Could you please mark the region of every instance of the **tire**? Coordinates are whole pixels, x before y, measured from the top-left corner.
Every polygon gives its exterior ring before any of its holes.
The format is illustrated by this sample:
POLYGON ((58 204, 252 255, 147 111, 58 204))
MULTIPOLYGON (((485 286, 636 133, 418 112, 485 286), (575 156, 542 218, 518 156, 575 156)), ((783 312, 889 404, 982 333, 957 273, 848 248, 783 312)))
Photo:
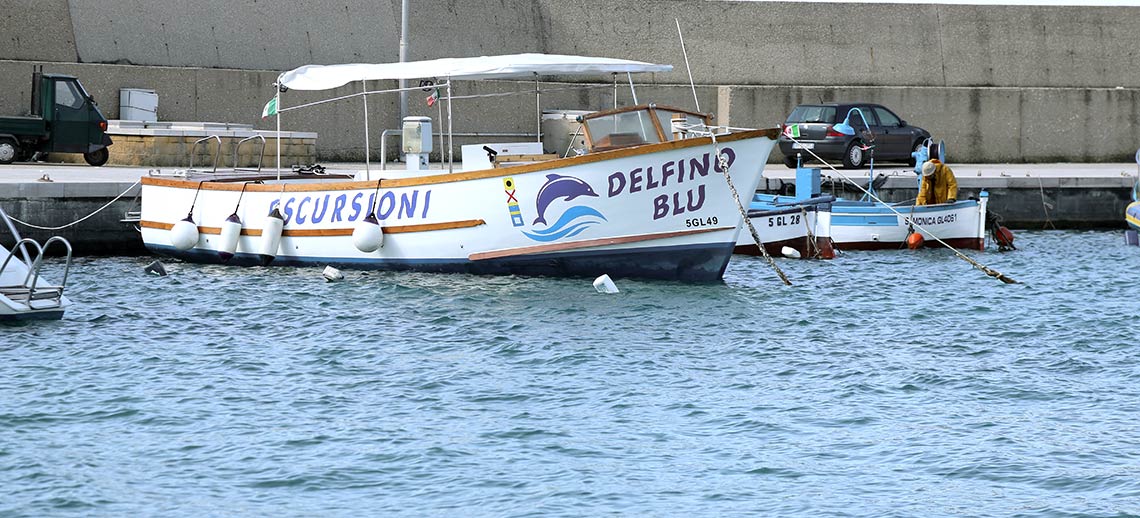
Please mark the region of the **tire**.
POLYGON ((797 167, 797 160, 795 156, 789 155, 785 155, 783 161, 784 165, 789 168, 793 168, 793 169, 797 167))
MULTIPOLYGON (((912 153, 920 151, 924 146, 925 139, 921 138, 915 142, 912 147, 912 153)), ((908 166, 913 167, 917 166, 916 160, 913 154, 907 160, 906 162, 908 166)))
POLYGON ((109 159, 109 150, 105 147, 93 152, 85 153, 83 156, 85 160, 89 165, 97 167, 104 165, 109 159))
POLYGON ((10 164, 20 155, 21 151, 18 143, 10 139, 2 139, 0 142, 0 164, 10 164))
POLYGON ((844 168, 850 169, 863 167, 866 159, 866 155, 861 147, 861 142, 858 140, 853 140, 844 153, 842 161, 844 168))

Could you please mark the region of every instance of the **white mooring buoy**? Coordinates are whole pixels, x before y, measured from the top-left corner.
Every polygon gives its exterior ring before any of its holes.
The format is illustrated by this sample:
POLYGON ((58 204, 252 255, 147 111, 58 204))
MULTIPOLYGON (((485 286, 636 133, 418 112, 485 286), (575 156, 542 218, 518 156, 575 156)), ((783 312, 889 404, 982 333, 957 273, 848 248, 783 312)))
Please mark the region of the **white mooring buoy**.
POLYGON ((197 245, 199 238, 199 233, 197 225, 193 222, 189 214, 187 217, 175 223, 171 230, 170 236, 172 245, 177 249, 183 251, 188 250, 197 245))
POLYGON ((593 285, 597 292, 610 294, 619 293, 619 291, 612 279, 607 274, 603 274, 594 281, 593 280, 593 285))
POLYGON ((326 266, 322 273, 327 282, 332 282, 339 281, 344 279, 343 273, 339 270, 331 266, 326 266))

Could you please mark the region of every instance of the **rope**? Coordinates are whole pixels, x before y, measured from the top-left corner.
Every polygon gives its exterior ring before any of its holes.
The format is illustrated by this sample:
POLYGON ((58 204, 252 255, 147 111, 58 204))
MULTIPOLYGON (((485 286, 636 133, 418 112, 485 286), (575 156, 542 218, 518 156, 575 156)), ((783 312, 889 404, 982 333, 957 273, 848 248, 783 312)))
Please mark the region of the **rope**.
POLYGON ((1041 177, 1038 177, 1042 204, 1046 220, 1045 224, 1043 224, 1043 229, 1047 227, 1051 227, 1052 229, 1057 230, 1055 226, 1051 221, 1049 214, 1048 207, 1049 203, 1046 203, 1044 190, 1043 187, 1043 181, 1041 177))
MULTIPOLYGON (((988 275, 1008 284, 1018 283, 1019 282, 999 272, 979 263, 956 249, 922 226, 916 223, 912 219, 909 223, 928 234, 936 241, 952 251, 959 257, 988 275)), ((887 204, 882 200, 859 185, 822 158, 815 154, 813 150, 809 149, 801 149, 807 152, 845 180, 864 192, 869 197, 900 217, 904 215, 887 204)), ((799 143, 798 140, 786 134, 784 135, 794 142, 799 143)))
POLYGON ((8 216, 12 221, 28 227, 40 230, 60 230, 80 223, 90 218, 110 206, 128 193, 132 189, 139 184, 141 180, 134 183, 124 191, 109 202, 88 215, 73 222, 65 225, 54 227, 50 227, 38 226, 33 224, 27 223, 13 217, 8 216))
POLYGON ((808 256, 811 257, 819 257, 820 253, 820 250, 816 241, 810 225, 809 226, 806 207, 801 205, 800 207, 801 213, 801 219, 803 222, 805 227, 806 233, 808 256))
POLYGON ((791 282, 767 252, 762 241, 744 208, 737 190, 734 185, 730 176, 727 156, 723 155, 720 150, 715 133, 710 132, 716 158, 724 175, 727 184, 740 213, 754 240, 767 262, 776 272, 785 285, 791 286, 791 282))

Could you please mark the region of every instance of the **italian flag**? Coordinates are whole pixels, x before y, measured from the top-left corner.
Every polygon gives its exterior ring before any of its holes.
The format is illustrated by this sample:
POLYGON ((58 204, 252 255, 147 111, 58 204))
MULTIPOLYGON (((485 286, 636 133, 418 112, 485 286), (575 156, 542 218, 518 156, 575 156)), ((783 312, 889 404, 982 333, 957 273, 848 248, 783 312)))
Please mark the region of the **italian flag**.
POLYGON ((276 96, 266 103, 263 109, 262 116, 263 119, 276 115, 278 112, 278 99, 276 96))
POLYGON ((439 89, 437 88, 432 91, 432 93, 426 98, 426 102, 429 107, 432 107, 439 100, 440 96, 439 89))
POLYGON ((789 125, 785 127, 784 134, 789 137, 794 138, 800 138, 800 130, 798 125, 792 124, 794 125, 789 125))

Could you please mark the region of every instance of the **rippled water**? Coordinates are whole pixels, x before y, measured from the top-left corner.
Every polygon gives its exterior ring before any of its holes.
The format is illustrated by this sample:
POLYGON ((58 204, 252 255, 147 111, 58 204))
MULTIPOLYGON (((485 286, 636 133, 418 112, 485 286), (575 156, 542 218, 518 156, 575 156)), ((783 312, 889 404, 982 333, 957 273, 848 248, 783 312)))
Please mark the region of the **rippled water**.
POLYGON ((786 289, 761 259, 734 257, 723 284, 695 285, 617 280, 621 294, 597 295, 588 280, 348 272, 345 282, 325 284, 318 269, 242 269, 169 263, 169 277, 146 276, 141 270, 152 258, 87 258, 73 267, 70 295, 76 304, 62 321, 0 328, 0 516, 597 516, 1130 516, 1140 514, 1140 376, 1135 329, 1139 248, 1125 248, 1120 232, 1020 232, 1018 252, 976 254, 979 260, 1024 283, 1004 286, 943 251, 849 253, 831 262, 779 261, 795 285, 786 289))

